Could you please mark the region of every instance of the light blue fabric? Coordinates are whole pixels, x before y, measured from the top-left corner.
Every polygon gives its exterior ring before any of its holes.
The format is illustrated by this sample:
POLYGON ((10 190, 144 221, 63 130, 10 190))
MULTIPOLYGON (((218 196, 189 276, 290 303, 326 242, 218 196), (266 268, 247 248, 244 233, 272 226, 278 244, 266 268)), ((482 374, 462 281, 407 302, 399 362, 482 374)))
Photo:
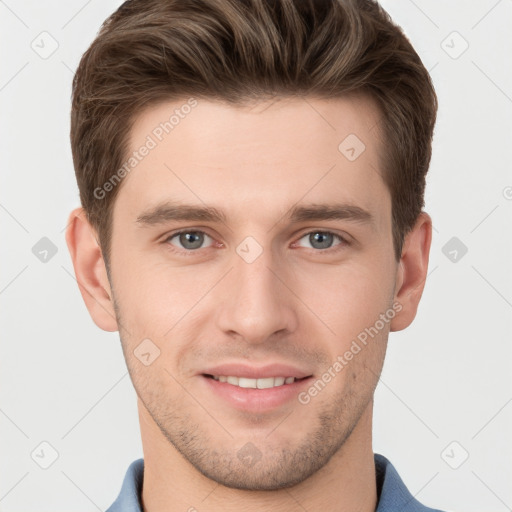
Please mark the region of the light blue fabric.
MULTIPOLYGON (((424 506, 412 496, 394 467, 387 458, 379 454, 374 454, 376 469, 376 475, 377 493, 379 497, 378 505, 375 512, 443 512, 437 509, 432 509, 424 506)), ((142 512, 140 497, 142 488, 144 465, 144 459, 140 458, 131 463, 125 476, 120 493, 114 503, 105 512, 142 512)))

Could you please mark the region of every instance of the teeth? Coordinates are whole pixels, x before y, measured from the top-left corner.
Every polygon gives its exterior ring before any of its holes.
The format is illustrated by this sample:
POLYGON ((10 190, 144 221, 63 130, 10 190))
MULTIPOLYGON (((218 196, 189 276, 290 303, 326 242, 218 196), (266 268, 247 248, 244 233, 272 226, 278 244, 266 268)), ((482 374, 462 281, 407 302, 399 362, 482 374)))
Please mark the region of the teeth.
POLYGON ((275 377, 271 377, 267 378, 264 378, 256 379, 256 387, 259 389, 266 389, 271 388, 278 385, 282 385, 283 384, 278 382, 279 377, 273 378, 275 377))
POLYGON ((266 389, 293 383, 296 379, 293 377, 278 377, 260 378, 258 379, 232 376, 213 376, 214 379, 220 382, 226 382, 233 385, 245 388, 266 389))
POLYGON ((240 377, 238 380, 238 385, 239 387, 248 388, 257 388, 257 379, 248 378, 240 377))

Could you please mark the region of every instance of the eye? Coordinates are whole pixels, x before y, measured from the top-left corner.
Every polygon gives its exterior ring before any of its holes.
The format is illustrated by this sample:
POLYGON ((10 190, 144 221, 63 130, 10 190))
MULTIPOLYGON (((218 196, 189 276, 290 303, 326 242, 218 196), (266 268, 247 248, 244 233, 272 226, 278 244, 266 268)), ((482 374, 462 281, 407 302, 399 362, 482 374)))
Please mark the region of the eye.
MULTIPOLYGON (((190 255, 202 248, 207 238, 213 241, 212 237, 200 230, 183 230, 170 234, 163 242, 173 251, 181 252, 186 255, 190 255)), ((332 232, 326 231, 316 230, 303 235, 299 240, 306 239, 310 249, 316 249, 315 253, 322 252, 331 253, 350 245, 350 242, 342 236, 332 232), (333 242, 337 239, 339 243, 333 246, 333 242)))
POLYGON ((193 251, 201 248, 201 247, 204 242, 205 238, 212 240, 210 236, 205 233, 201 231, 184 230, 172 234, 167 237, 164 241, 164 243, 169 243, 174 246, 187 251, 193 251), (172 242, 175 237, 178 245, 172 242))
POLYGON ((345 245, 346 246, 350 245, 346 239, 340 235, 327 231, 312 231, 307 233, 300 238, 299 240, 306 239, 312 249, 318 249, 317 253, 321 251, 326 251, 330 252, 342 249, 345 245), (338 239, 340 242, 333 247, 332 244, 335 239, 338 239))

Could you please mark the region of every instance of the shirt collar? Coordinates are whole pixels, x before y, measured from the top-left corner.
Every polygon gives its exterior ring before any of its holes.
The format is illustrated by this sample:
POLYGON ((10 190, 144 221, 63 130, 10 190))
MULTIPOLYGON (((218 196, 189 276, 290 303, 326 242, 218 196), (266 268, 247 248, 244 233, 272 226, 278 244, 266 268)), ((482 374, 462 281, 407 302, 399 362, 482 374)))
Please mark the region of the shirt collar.
MULTIPOLYGON (((394 467, 388 459, 382 455, 374 453, 378 504, 375 512, 442 512, 424 506, 412 496, 394 467)), ((141 497, 144 467, 144 459, 141 458, 132 462, 128 468, 119 495, 113 504, 105 512, 142 512, 141 497)))

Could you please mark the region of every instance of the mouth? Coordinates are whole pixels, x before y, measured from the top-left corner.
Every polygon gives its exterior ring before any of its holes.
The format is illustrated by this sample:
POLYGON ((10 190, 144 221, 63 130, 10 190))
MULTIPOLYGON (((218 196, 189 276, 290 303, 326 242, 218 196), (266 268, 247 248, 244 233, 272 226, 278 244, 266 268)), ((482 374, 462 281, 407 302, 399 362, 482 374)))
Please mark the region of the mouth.
POLYGON ((302 377, 284 376, 285 375, 258 377, 250 377, 201 373, 199 376, 204 386, 204 391, 212 405, 218 400, 229 408, 250 413, 260 414, 276 412, 281 408, 299 401, 300 393, 312 383, 313 379, 312 375, 302 377))
POLYGON ((291 376, 287 377, 283 376, 257 378, 253 378, 234 376, 219 375, 203 374, 204 377, 212 379, 221 383, 226 383, 236 387, 254 389, 267 389, 285 386, 292 384, 295 382, 302 381, 311 377, 309 376, 298 378, 291 376))

